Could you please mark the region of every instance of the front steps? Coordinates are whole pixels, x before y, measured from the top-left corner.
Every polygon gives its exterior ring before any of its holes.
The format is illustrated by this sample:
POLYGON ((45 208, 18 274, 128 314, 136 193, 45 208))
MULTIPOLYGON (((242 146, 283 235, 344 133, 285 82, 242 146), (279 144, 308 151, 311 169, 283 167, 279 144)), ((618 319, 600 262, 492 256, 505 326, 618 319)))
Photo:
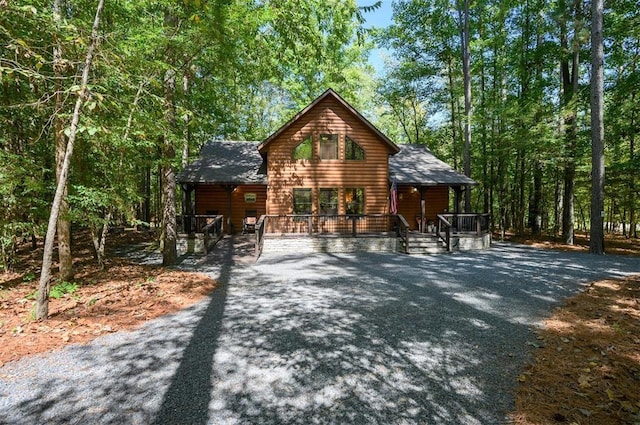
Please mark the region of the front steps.
POLYGON ((405 246, 400 247, 408 254, 434 254, 447 252, 443 242, 439 240, 435 234, 429 233, 409 232, 408 237, 408 250, 405 246))

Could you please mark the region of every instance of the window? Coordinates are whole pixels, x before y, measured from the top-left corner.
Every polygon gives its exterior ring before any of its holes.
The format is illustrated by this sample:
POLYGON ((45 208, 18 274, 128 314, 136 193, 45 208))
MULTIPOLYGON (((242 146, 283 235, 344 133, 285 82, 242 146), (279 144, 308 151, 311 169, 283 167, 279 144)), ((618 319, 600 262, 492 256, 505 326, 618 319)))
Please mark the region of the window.
POLYGON ((293 149, 292 154, 292 160, 311 160, 313 157, 313 140, 311 134, 303 139, 301 143, 300 143, 293 149))
POLYGON ((331 189, 320 189, 319 196, 319 214, 324 215, 334 215, 338 213, 338 189, 335 188, 331 189))
POLYGON ((345 191, 345 206, 346 214, 364 214, 364 188, 346 188, 345 191))
POLYGON ((294 188, 293 191, 293 214, 312 214, 312 190, 305 188, 294 188))
POLYGON ((320 134, 320 159, 338 159, 338 134, 320 134))
POLYGON ((365 160, 365 153, 364 149, 348 136, 346 136, 345 141, 345 160, 365 160))

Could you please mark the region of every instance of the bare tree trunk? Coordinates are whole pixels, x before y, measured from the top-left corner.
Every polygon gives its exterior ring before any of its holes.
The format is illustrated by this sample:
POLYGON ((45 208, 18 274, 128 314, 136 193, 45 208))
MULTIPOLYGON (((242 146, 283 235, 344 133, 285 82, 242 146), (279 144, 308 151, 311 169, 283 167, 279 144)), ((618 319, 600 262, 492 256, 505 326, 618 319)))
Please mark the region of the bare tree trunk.
MULTIPOLYGON (((471 86, 470 63, 470 53, 469 38, 470 40, 469 27, 469 0, 464 0, 464 7, 463 11, 459 11, 462 15, 461 45, 462 49, 463 69, 464 91, 465 116, 464 131, 465 140, 463 157, 464 167, 464 174, 469 177, 471 176, 471 121, 472 117, 471 100, 471 86)), ((465 189, 465 212, 471 212, 471 199, 470 186, 465 189)))
POLYGON ((542 182, 543 172, 542 163, 539 159, 535 161, 534 176, 534 180, 533 197, 531 209, 531 223, 532 233, 537 236, 540 236, 542 231, 542 182))
MULTIPOLYGON (((53 64, 55 95, 55 108, 53 120, 55 147, 56 173, 56 184, 60 181, 61 174, 66 148, 66 139, 64 133, 64 121, 61 116, 64 107, 63 92, 63 78, 65 67, 62 57, 62 48, 56 34, 56 38, 53 48, 53 64)), ((68 185, 65 181, 57 224, 58 253, 59 261, 59 277, 61 281, 70 281, 73 275, 72 265, 71 242, 71 223, 69 217, 69 210, 66 198, 68 185)), ((61 4, 62 0, 53 0, 52 10, 53 12, 53 20, 57 27, 61 24, 61 4)))
POLYGON ((454 169, 458 170, 457 147, 457 133, 456 128, 457 126, 456 121, 457 117, 456 110, 456 105, 455 84, 452 67, 451 58, 449 58, 448 63, 447 70, 449 85, 451 116, 452 144, 453 166, 454 169))
POLYGON ((80 89, 75 105, 60 175, 51 209, 46 235, 42 266, 37 298, 36 311, 36 319, 46 319, 48 315, 48 303, 50 288, 51 272, 54 237, 55 237, 57 220, 60 212, 60 206, 65 194, 65 187, 68 176, 73 149, 80 116, 80 110, 87 96, 87 85, 94 52, 98 42, 98 30, 101 13, 103 8, 104 0, 99 0, 96 12, 91 35, 91 40, 84 63, 80 89))
MULTIPOLYGON (((175 139, 177 123, 176 118, 176 71, 172 69, 166 69, 164 77, 165 130, 161 143, 160 151, 161 155, 160 170, 162 221, 162 231, 161 242, 163 261, 163 265, 168 266, 177 263, 177 232, 176 209, 176 190, 175 173, 173 165, 176 156, 175 139)), ((170 37, 179 25, 178 18, 167 9, 164 16, 165 32, 170 37)), ((174 57, 175 53, 170 48, 167 53, 170 64, 174 57)))
MULTIPOLYGON (((636 192, 636 182, 637 176, 632 173, 628 178, 628 198, 629 220, 629 225, 628 238, 632 237, 637 238, 636 207, 636 200, 639 196, 636 192)), ((635 145, 636 123, 636 118, 635 109, 631 109, 631 116, 629 126, 630 130, 629 141, 629 160, 631 164, 635 164, 635 145)), ((634 91, 631 95, 632 97, 632 104, 635 104, 635 99, 636 95, 634 91)))
POLYGON ((562 103, 565 110, 565 153, 566 161, 564 171, 564 189, 563 202, 562 235, 565 244, 574 245, 574 200, 575 186, 577 138, 577 107, 576 96, 579 80, 579 54, 580 48, 578 39, 580 4, 579 0, 575 0, 572 12, 566 9, 560 23, 561 34, 561 50, 572 52, 571 63, 567 60, 563 60, 561 64, 563 98, 562 103), (573 13, 575 24, 573 40, 569 49, 566 19, 573 13))
POLYGON ((105 255, 106 239, 108 234, 109 226, 110 220, 111 222, 112 213, 110 209, 107 209, 102 226, 98 228, 94 226, 91 226, 91 234, 93 242, 96 257, 100 270, 104 270, 104 259, 105 255))
POLYGON ((594 254, 604 254, 603 214, 604 210, 604 176, 605 170, 604 151, 603 90, 604 75, 603 68, 604 55, 603 50, 603 0, 592 0, 591 52, 592 56, 591 97, 591 128, 592 150, 592 191, 590 237, 590 252, 594 254))

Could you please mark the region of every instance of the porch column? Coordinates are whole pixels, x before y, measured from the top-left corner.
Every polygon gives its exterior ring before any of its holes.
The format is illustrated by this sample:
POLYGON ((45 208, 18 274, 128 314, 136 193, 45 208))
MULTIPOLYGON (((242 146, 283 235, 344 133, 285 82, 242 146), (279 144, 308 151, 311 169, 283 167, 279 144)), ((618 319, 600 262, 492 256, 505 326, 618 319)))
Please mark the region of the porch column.
POLYGON ((232 235, 232 224, 231 220, 232 212, 232 194, 237 186, 235 185, 225 185, 224 188, 227 195, 227 208, 226 217, 227 233, 232 235))
POLYGON ((455 192, 455 202, 454 213, 456 214, 460 214, 462 210, 463 196, 463 188, 460 186, 456 186, 453 188, 455 192))

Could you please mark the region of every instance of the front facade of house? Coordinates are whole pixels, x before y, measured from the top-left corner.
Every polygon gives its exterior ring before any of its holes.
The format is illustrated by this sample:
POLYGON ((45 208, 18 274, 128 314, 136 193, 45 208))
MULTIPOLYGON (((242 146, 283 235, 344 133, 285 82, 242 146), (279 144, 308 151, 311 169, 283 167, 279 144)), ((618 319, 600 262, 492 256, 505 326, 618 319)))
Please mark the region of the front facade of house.
POLYGON ((402 214, 413 229, 420 229, 425 223, 436 220, 436 215, 448 210, 450 189, 459 195, 463 190, 477 183, 438 160, 425 146, 396 145, 332 90, 328 90, 263 142, 211 142, 204 147, 200 159, 186 167, 177 178, 183 190, 183 215, 200 216, 224 215, 227 232, 240 232, 243 227, 243 220, 250 216, 349 216, 402 214), (394 210, 391 188, 395 181, 397 195, 394 210))

